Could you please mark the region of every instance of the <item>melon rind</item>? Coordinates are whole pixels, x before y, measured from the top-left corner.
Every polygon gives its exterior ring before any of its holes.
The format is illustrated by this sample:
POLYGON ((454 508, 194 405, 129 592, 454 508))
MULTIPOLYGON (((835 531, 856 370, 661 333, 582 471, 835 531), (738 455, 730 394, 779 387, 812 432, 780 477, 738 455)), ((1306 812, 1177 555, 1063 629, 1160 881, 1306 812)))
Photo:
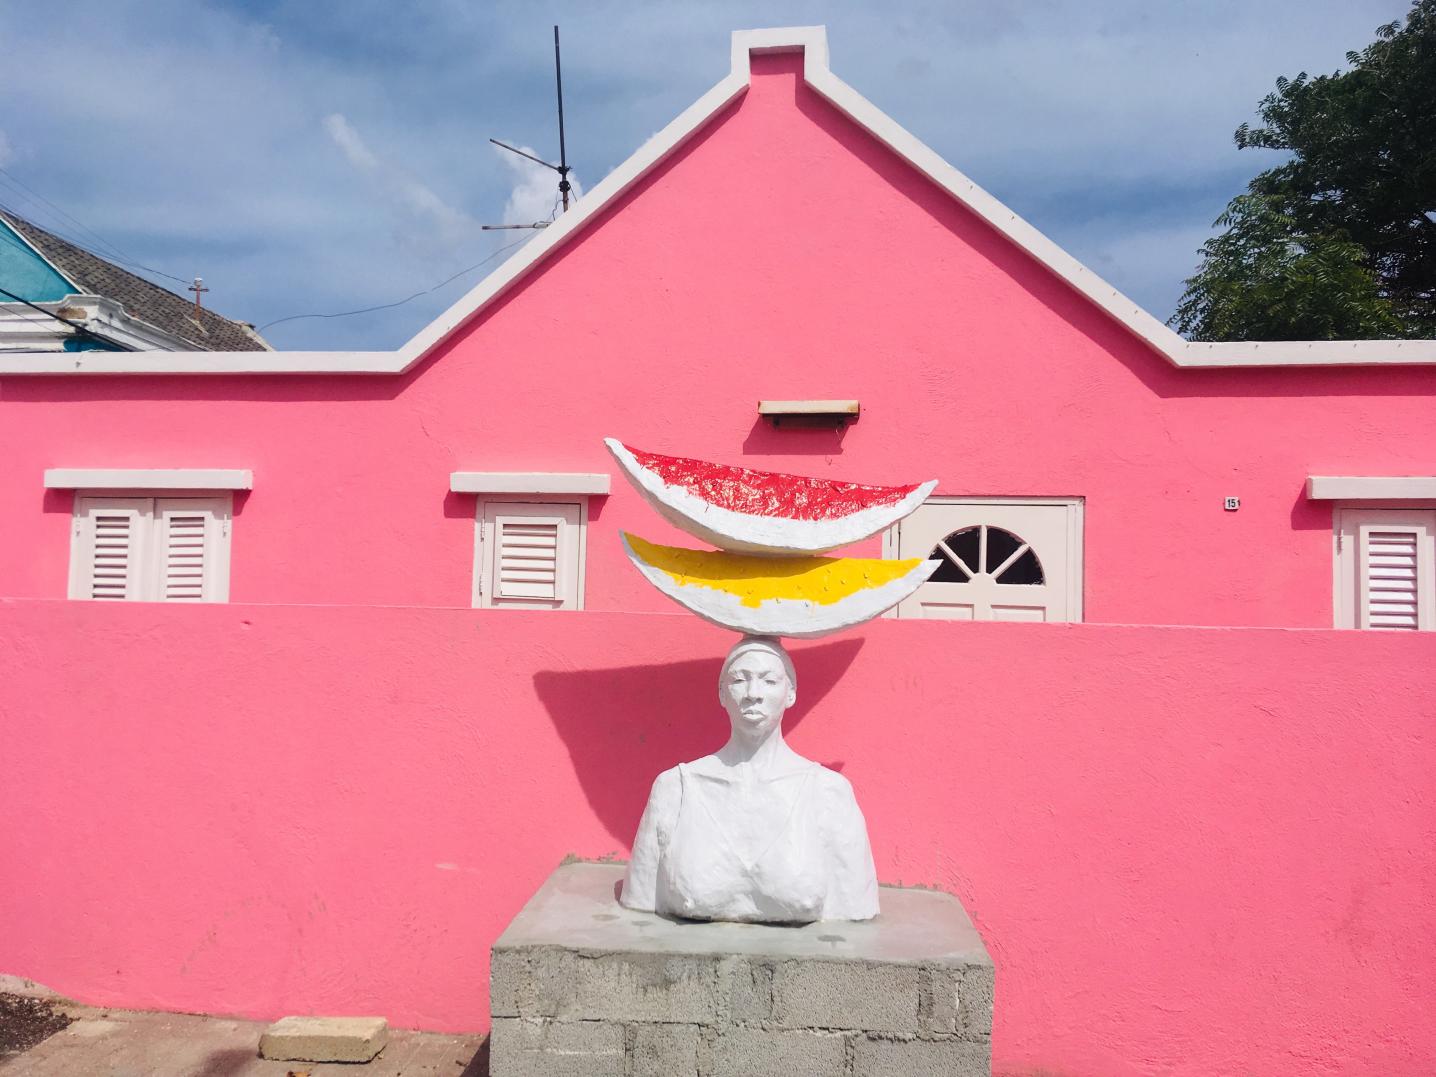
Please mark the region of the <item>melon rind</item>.
POLYGON ((814 639, 858 625, 879 616, 913 594, 941 566, 938 560, 924 560, 902 576, 881 585, 857 591, 832 603, 817 603, 803 599, 772 598, 763 600, 757 607, 745 605, 740 595, 714 587, 681 583, 637 554, 626 535, 621 535, 625 551, 633 564, 660 592, 705 620, 720 627, 745 634, 804 639, 814 639))
POLYGON ((869 538, 909 515, 924 502, 937 486, 936 479, 923 483, 899 501, 862 510, 838 518, 826 520, 806 520, 741 513, 707 501, 678 486, 670 486, 641 464, 619 440, 605 437, 604 442, 631 483, 664 518, 678 528, 722 550, 764 556, 791 556, 823 553, 869 538))

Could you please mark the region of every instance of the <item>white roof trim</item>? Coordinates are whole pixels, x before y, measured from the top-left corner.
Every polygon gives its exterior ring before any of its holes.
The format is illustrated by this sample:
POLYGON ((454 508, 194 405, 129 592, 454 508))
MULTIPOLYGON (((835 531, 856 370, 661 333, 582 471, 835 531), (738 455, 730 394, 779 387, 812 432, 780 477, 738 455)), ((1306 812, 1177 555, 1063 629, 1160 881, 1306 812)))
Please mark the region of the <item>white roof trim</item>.
POLYGON ((263 352, 157 351, 111 352, 92 351, 68 353, 23 353, 10 357, 0 357, 0 376, 11 374, 387 374, 401 373, 404 367, 396 365, 397 352, 299 352, 275 351, 263 352))
POLYGON ((199 490, 250 490, 253 483, 252 471, 246 469, 128 469, 56 468, 44 471, 44 486, 48 489, 112 489, 199 490))
POLYGON ((408 370, 433 347, 524 279, 529 272, 699 131, 749 88, 751 54, 803 52, 805 82, 823 98, 1177 367, 1244 367, 1436 364, 1436 340, 1311 342, 1191 343, 1114 288, 953 167, 830 71, 824 26, 737 31, 732 36, 731 72, 552 223, 396 352, 200 352, 68 353, 63 356, 19 354, 0 362, 0 374, 115 373, 262 374, 274 373, 395 374, 408 370))
POLYGON ((450 490, 457 493, 490 494, 541 494, 606 495, 610 493, 611 477, 606 473, 496 472, 472 472, 458 471, 450 474, 450 490))
POLYGON ((1382 501, 1436 499, 1436 477, 1413 476, 1363 477, 1335 476, 1309 476, 1306 485, 1306 496, 1313 500, 1377 500, 1382 501))

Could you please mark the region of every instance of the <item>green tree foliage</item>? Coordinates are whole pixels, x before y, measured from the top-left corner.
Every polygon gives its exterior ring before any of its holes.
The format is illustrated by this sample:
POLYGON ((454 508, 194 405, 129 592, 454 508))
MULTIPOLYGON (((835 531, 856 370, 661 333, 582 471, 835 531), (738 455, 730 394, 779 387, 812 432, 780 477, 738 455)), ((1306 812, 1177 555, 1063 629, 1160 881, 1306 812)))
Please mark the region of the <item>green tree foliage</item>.
POLYGON ((1247 340, 1436 337, 1436 0, 1416 0, 1405 20, 1378 28, 1376 41, 1361 52, 1347 53, 1350 70, 1317 77, 1280 78, 1258 109, 1263 127, 1241 126, 1235 136, 1238 147, 1288 151, 1286 162, 1258 174, 1215 223, 1226 230, 1203 246, 1201 266, 1190 279, 1171 324, 1197 340, 1247 340))

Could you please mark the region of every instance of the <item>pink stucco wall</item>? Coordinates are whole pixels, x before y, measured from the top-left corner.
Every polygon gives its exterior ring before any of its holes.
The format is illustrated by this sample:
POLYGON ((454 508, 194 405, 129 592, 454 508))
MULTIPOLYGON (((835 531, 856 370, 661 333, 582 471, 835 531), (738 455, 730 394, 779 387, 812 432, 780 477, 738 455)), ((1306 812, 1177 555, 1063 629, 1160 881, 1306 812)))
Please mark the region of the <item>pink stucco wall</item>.
MULTIPOLYGON (((479 1030, 487 1025, 487 948, 562 856, 624 854, 653 775, 715 746, 726 728, 712 691, 726 635, 683 615, 484 616, 471 611, 341 607, 113 605, 0 600, 0 866, 0 968, 97 1003, 273 1017, 288 1012, 380 1012, 400 1026, 479 1030)), ((962 896, 999 968, 994 1051, 997 1072, 1121 1077, 1128 1074, 1429 1074, 1436 1043, 1429 1002, 1436 996, 1436 636, 1344 632, 881 622, 843 639, 795 646, 800 702, 788 725, 795 748, 848 774, 866 813, 882 880, 938 886, 962 896)))
MULTIPOLYGON (((1179 371, 1148 350, 805 89, 794 57, 756 57, 752 90, 561 253, 407 376, 0 378, 0 595, 51 599, 65 595, 70 495, 41 490, 45 467, 252 467, 256 489, 237 504, 231 594, 234 601, 464 606, 470 602, 474 499, 446 492, 450 470, 612 470, 598 439, 613 433, 645 448, 881 483, 939 477, 942 493, 1086 497, 1086 616, 1088 621, 1325 627, 1332 623, 1330 507, 1303 499, 1307 474, 1428 474, 1436 448, 1436 372, 1422 369, 1179 371), (843 434, 771 430, 754 421, 758 398, 859 397, 864 417, 843 434), (1239 514, 1221 511, 1226 494, 1243 498, 1239 514)), ((587 601, 591 610, 660 610, 662 601, 622 564, 614 532, 622 526, 661 540, 666 533, 626 488, 593 502, 587 601)))
POLYGON ((1138 343, 803 88, 791 58, 757 59, 750 93, 520 287, 404 376, 0 378, 0 967, 96 1002, 270 1016, 293 1011, 386 1012, 396 1024, 460 1030, 486 1025, 487 946, 561 856, 623 854, 653 774, 714 745, 723 721, 708 702, 725 635, 669 610, 621 560, 616 530, 674 539, 621 483, 591 505, 585 614, 469 612, 474 498, 447 493, 450 471, 610 471, 603 434, 662 451, 875 482, 939 478, 941 494, 1084 496, 1086 612, 1090 624, 1070 627, 889 622, 797 650, 802 696, 791 739, 857 784, 884 881, 938 885, 964 898, 1001 970, 994 1049, 999 1073, 1114 1074, 1424 1074, 1436 1049, 1426 1009, 1436 990, 1436 635, 1129 626, 1158 623, 1323 628, 1331 623, 1331 509, 1302 497, 1307 474, 1428 474, 1436 448, 1436 372, 1414 369, 1179 371, 1138 343), (250 467, 256 488, 236 499, 230 606, 64 603, 71 495, 41 489, 45 467, 250 467), (770 429, 755 420, 758 398, 859 397, 864 417, 842 433, 770 429))

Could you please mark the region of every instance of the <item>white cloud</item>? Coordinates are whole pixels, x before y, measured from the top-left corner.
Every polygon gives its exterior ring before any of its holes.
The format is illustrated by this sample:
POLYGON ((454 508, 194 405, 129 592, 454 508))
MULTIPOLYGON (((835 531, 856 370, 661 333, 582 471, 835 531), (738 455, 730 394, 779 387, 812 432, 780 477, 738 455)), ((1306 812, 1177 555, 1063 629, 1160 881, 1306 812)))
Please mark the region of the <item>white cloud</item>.
POLYGON ((457 257, 462 253, 464 243, 475 241, 480 230, 478 224, 465 212, 449 204, 428 186, 388 160, 378 157, 368 146, 353 125, 341 113, 330 113, 323 121, 325 129, 349 162, 360 172, 374 177, 383 193, 401 213, 401 228, 423 227, 423 234, 407 233, 401 236, 402 242, 421 250, 429 243, 447 256, 457 257))
MULTIPOLYGON (((180 277, 205 276, 216 310, 261 324, 296 313, 344 310, 387 302, 433 284, 515 238, 478 231, 477 222, 529 223, 551 216, 558 177, 544 167, 484 149, 486 135, 515 132, 555 154, 551 6, 431 0, 396 10, 381 0, 322 5, 146 0, 70 0, 65 21, 13 19, 0 23, 7 91, 0 161, 24 183, 142 262, 180 277)), ((896 0, 881 6, 850 0, 791 0, 782 21, 828 23, 834 71, 938 152, 1161 316, 1195 263, 1193 247, 1227 199, 1276 155, 1234 151, 1230 137, 1279 75, 1333 70, 1381 24, 1404 14, 1410 0, 1222 0, 1183 5, 1136 0, 1047 0, 1008 6, 985 0, 896 0), (1149 186, 1167 191, 1158 205, 1141 194, 1149 186)), ((717 81, 728 69, 728 31, 773 22, 772 5, 753 0, 631 5, 601 1, 562 9, 568 157, 590 177, 604 175, 717 81)), ((475 274, 432 297, 362 318, 285 323, 270 336, 280 348, 382 348, 401 344, 477 278, 475 274)), ((41 204, 14 207, 66 230, 41 204)))
POLYGON ((15 152, 5 132, 0 129, 0 167, 8 166, 15 158, 15 152))
POLYGON ((332 113, 324 118, 324 126, 333 141, 343 152, 352 165, 362 170, 371 171, 377 167, 378 161, 343 115, 338 113, 332 113))

